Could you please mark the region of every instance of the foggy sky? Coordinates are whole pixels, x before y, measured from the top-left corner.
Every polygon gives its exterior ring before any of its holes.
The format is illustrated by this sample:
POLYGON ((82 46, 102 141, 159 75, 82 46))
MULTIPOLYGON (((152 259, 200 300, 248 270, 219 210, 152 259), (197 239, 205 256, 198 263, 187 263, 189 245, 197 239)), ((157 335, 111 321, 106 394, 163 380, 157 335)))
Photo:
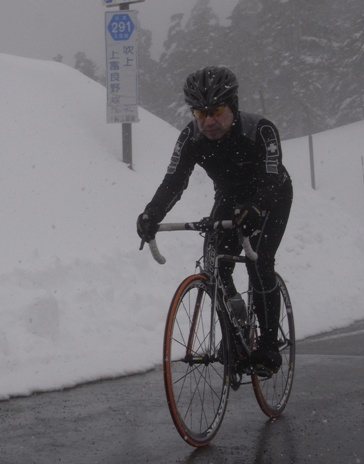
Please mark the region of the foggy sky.
MULTIPOLYGON (((0 27, 0 53, 40 59, 50 60, 58 54, 64 55, 63 63, 74 65, 74 54, 81 50, 100 67, 105 68, 105 50, 104 13, 106 9, 100 0, 30 0, 13 2, 1 0, 0 27)), ((184 12, 188 15, 197 0, 146 0, 141 3, 131 4, 129 8, 137 10, 141 26, 152 31, 154 40, 152 52, 154 58, 158 57, 169 26, 171 15, 178 12, 184 12)), ((237 4, 238 0, 211 0, 211 4, 215 10, 223 19, 230 14, 233 7, 237 4)))

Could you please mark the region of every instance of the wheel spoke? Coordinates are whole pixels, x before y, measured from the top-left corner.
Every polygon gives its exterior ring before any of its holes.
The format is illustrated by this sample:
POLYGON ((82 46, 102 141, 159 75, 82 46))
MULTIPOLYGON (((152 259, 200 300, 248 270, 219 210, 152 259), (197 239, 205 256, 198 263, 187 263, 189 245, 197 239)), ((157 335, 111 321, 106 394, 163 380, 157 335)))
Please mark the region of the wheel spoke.
POLYGON ((228 336, 224 319, 215 314, 214 324, 211 324, 211 296, 209 287, 204 276, 196 275, 186 279, 179 287, 171 304, 166 327, 164 346, 164 372, 167 398, 171 414, 178 431, 187 442, 194 446, 203 446, 210 442, 217 431, 223 419, 229 391, 227 347, 222 349, 223 358, 222 362, 216 357, 221 341, 227 344, 228 336), (217 346, 211 346, 211 340, 218 340, 217 346), (215 335, 211 337, 211 327, 214 327, 215 335))

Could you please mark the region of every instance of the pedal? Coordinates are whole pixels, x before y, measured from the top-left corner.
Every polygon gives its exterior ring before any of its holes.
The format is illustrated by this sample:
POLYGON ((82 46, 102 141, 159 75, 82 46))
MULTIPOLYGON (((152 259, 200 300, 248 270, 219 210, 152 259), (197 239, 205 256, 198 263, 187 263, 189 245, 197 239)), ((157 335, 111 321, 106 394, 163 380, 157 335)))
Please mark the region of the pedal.
POLYGON ((233 389, 231 390, 237 391, 241 385, 242 375, 236 372, 235 372, 230 375, 230 387, 233 389))
POLYGON ((259 377, 266 378, 268 379, 272 377, 275 372, 271 369, 270 369, 265 366, 261 364, 258 364, 254 366, 253 370, 253 374, 255 374, 259 376, 259 377))

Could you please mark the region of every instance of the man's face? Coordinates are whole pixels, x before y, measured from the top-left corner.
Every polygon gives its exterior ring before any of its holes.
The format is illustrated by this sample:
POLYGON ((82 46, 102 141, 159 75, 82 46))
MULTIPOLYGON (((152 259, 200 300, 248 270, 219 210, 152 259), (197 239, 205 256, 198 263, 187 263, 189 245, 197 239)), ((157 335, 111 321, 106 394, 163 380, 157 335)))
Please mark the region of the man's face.
POLYGON ((192 112, 194 115, 199 129, 208 139, 213 140, 217 140, 221 138, 228 133, 231 127, 234 120, 234 115, 229 106, 223 105, 218 107, 209 109, 193 109, 192 112))

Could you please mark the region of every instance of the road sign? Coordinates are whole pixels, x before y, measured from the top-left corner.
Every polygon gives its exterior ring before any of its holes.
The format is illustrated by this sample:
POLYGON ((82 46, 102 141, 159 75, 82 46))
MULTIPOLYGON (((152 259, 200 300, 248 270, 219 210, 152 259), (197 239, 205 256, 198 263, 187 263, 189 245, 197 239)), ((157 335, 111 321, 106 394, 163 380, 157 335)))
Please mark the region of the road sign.
POLYGON ((129 14, 125 13, 119 13, 117 14, 113 14, 107 26, 107 29, 111 36, 114 41, 120 41, 118 40, 128 41, 131 37, 135 29, 135 25, 131 18, 129 14))
POLYGON ((132 3, 144 2, 144 0, 102 0, 103 5, 108 7, 115 6, 132 3))
POLYGON ((106 11, 105 16, 106 61, 107 79, 107 123, 129 123, 138 121, 137 68, 138 42, 137 19, 137 12, 129 10, 121 10, 119 12, 106 11))

